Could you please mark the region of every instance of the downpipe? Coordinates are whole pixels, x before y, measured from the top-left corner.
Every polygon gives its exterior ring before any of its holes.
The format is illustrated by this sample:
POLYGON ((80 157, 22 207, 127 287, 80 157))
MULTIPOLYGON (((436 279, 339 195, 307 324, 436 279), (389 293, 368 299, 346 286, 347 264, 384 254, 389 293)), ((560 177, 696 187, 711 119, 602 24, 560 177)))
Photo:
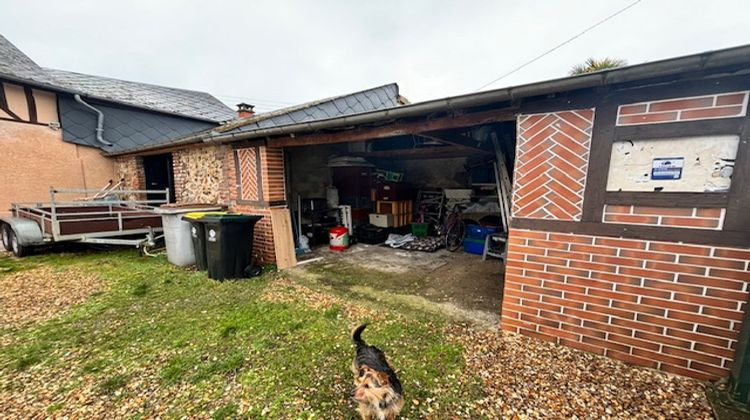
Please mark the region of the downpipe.
POLYGON ((100 143, 111 148, 114 145, 103 138, 103 132, 104 114, 98 109, 92 106, 84 101, 79 94, 75 94, 74 99, 80 104, 97 114, 96 140, 100 143))

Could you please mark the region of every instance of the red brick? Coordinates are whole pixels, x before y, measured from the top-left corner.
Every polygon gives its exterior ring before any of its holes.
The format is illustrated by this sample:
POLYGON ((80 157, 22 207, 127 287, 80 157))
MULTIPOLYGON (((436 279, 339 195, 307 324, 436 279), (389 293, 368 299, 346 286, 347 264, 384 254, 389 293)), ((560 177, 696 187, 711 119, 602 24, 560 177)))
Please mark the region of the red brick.
POLYGON ((609 299, 602 298, 586 294, 579 294, 575 293, 565 292, 564 297, 566 300, 575 301, 586 303, 593 303, 606 306, 609 305, 609 299))
POLYGON ((527 322, 539 325, 544 325, 555 328, 559 328, 560 324, 559 322, 542 318, 530 314, 520 313, 520 319, 527 322))
POLYGON ((729 376, 730 371, 728 369, 717 366, 714 366, 694 361, 690 363, 690 368, 693 369, 705 372, 709 374, 714 375, 718 377, 724 377, 729 376))
POLYGON ((666 326, 667 327, 692 331, 693 327, 693 324, 686 322, 669 319, 664 318, 641 313, 637 314, 637 321, 643 322, 666 326))
POLYGON ((629 310, 635 313, 645 313, 658 316, 664 316, 667 311, 661 308, 638 304, 629 302, 619 301, 612 301, 611 305, 614 307, 629 310))
POLYGON ((689 98, 655 102, 650 104, 649 111, 650 112, 672 111, 688 109, 713 107, 714 96, 704 96, 706 97, 689 98))
POLYGON ((570 347, 576 348, 580 350, 601 355, 604 355, 605 351, 603 348, 597 346, 577 341, 570 340, 564 339, 560 339, 560 344, 570 347))
POLYGON ((681 264, 650 261, 646 261, 646 268, 663 271, 670 272, 674 272, 692 274, 705 274, 706 270, 704 267, 689 266, 681 264))
POLYGON ((683 357, 689 360, 696 360, 701 361, 707 363, 719 365, 721 364, 721 359, 717 357, 685 349, 671 347, 669 346, 663 346, 662 351, 663 353, 675 356, 683 357))
POLYGON ((710 255, 710 247, 691 246, 687 245, 664 243, 652 242, 649 245, 649 250, 673 253, 695 255, 710 255))
POLYGON ((506 272, 505 278, 506 282, 511 282, 530 285, 535 286, 542 286, 542 280, 520 276, 508 274, 506 272))
POLYGON ((528 246, 518 245, 514 245, 508 248, 513 252, 524 254, 540 255, 544 255, 545 254, 545 250, 540 248, 526 247, 528 246))
POLYGON ((644 340, 652 341, 657 343, 666 344, 675 347, 679 347, 687 349, 691 349, 692 343, 689 341, 683 340, 671 337, 661 334, 654 334, 649 332, 641 331, 635 331, 635 336, 644 340))
POLYGON ((724 328, 729 329, 731 325, 730 321, 722 319, 710 317, 694 313, 690 313, 670 310, 667 315, 668 318, 673 319, 677 319, 693 323, 695 324, 710 325, 720 328, 724 328))
POLYGON ((733 311, 721 309, 705 306, 702 310, 703 314, 736 321, 742 321, 744 312, 738 311, 733 311))
POLYGON ((616 334, 609 334, 607 338, 613 341, 636 348, 650 349, 656 351, 662 346, 660 344, 627 336, 624 336, 616 334))
POLYGON ((695 276, 684 274, 680 274, 678 277, 678 282, 703 286, 737 290, 742 290, 744 283, 740 281, 719 279, 711 277, 695 276))
POLYGON ((728 338, 732 340, 736 339, 738 335, 735 331, 718 328, 713 327, 704 325, 697 325, 697 332, 701 333, 715 336, 728 338))
POLYGON ((510 229, 510 236, 524 238, 532 239, 536 239, 547 240, 548 234, 544 232, 530 231, 521 230, 515 229, 510 229))
MULTIPOLYGON (((521 303, 525 306, 544 310, 554 312, 561 312, 562 308, 558 305, 551 304, 543 302, 533 301, 524 301, 521 303)), ((535 313, 530 315, 537 315, 535 313)))
POLYGON ((716 118, 738 116, 742 115, 743 107, 741 106, 729 106, 731 107, 717 108, 710 108, 697 110, 683 111, 680 118, 681 121, 693 119, 716 118))
POLYGON ((648 359, 679 366, 688 367, 688 361, 683 358, 670 356, 656 351, 652 351, 638 348, 633 348, 632 352, 634 356, 639 356, 648 359))
POLYGON ((697 286, 681 284, 678 282, 670 282, 654 280, 646 279, 644 282, 644 286, 661 290, 668 290, 678 292, 696 294, 701 295, 703 292, 703 288, 697 286))
POLYGON ((613 300, 612 304, 614 307, 614 301, 618 301, 635 302, 638 300, 638 296, 628 294, 613 292, 608 290, 604 290, 592 288, 590 288, 588 294, 604 298, 613 300))
POLYGON ((634 224, 645 224, 654 225, 658 224, 658 217, 654 216, 627 215, 621 214, 605 214, 604 219, 605 222, 615 223, 634 224))
POLYGON ((616 291, 638 295, 645 295, 654 297, 667 299, 671 297, 671 293, 669 292, 658 290, 645 288, 641 287, 633 286, 618 284, 615 288, 616 291))
POLYGON ((580 335, 566 331, 558 329, 547 327, 543 325, 539 325, 539 332, 552 336, 573 340, 580 340, 580 335))
POLYGON ((646 241, 641 241, 620 239, 600 238, 595 238, 595 244, 598 245, 614 247, 621 248, 642 249, 646 249, 646 241))
POLYGON ((696 343, 693 350, 713 355, 723 357, 729 359, 733 359, 735 354, 735 350, 729 348, 725 348, 717 347, 702 343, 696 343))
POLYGON ((745 93, 738 93, 734 94, 726 94, 718 96, 716 102, 716 106, 735 105, 743 105, 744 101, 747 94, 745 93))
POLYGON ((558 338, 550 335, 541 333, 539 332, 528 330, 522 330, 518 331, 523 335, 534 338, 549 342, 556 343, 558 342, 558 338))
POLYGON ((666 333, 668 336, 680 338, 697 342, 706 343, 719 347, 729 347, 729 340, 722 338, 692 332, 673 329, 667 329, 666 333))
POLYGON ((567 308, 563 308, 563 313, 573 316, 578 318, 591 320, 600 322, 607 323, 609 319, 609 316, 584 310, 580 310, 566 307, 567 308))
POLYGON ((750 282, 750 272, 744 271, 737 271, 721 269, 715 268, 711 268, 708 275, 715 277, 729 279, 741 280, 746 282, 750 282))
POLYGON ((709 374, 680 367, 674 366, 667 364, 661 364, 660 370, 682 376, 689 377, 704 381, 712 381, 718 379, 718 377, 714 375, 709 374))
POLYGON ((581 319, 571 316, 555 312, 549 312, 543 310, 539 311, 539 316, 544 318, 553 320, 573 325, 581 325, 581 319))
POLYGON ((545 282, 543 287, 558 290, 565 292, 571 292, 580 294, 584 294, 586 290, 581 286, 571 285, 563 283, 551 282, 545 282))
POLYGON ((626 214, 630 214, 632 210, 632 206, 626 205, 606 205, 605 208, 605 213, 613 213, 626 214))
POLYGON ((548 248, 562 250, 568 250, 569 244, 562 242, 557 242, 542 240, 532 240, 528 240, 528 245, 531 246, 543 248, 548 248))
POLYGON ((737 302, 728 300, 718 299, 710 297, 696 296, 694 295, 677 293, 674 297, 675 300, 703 305, 711 306, 721 308, 729 309, 733 309, 737 308, 737 302))
POLYGON ((595 262, 620 266, 641 267, 643 262, 638 260, 633 259, 623 258, 610 256, 606 256, 594 255, 592 259, 595 262))
POLYGON ((607 290, 613 290, 614 284, 593 279, 570 276, 567 279, 567 283, 571 284, 580 285, 585 287, 596 288, 607 290))
POLYGON ((732 291, 722 289, 706 288, 706 294, 707 296, 744 302, 747 301, 748 296, 748 292, 732 291))
POLYGON ((542 264, 512 260, 512 261, 509 262, 513 267, 532 270, 543 271, 544 271, 544 265, 542 264))
POLYGON ((625 125, 646 124, 671 121, 676 121, 678 116, 677 112, 665 112, 663 113, 654 113, 633 115, 627 116, 623 116, 619 117, 618 122, 619 125, 625 125))
POLYGON ((658 325, 648 324, 636 321, 618 318, 612 318, 611 323, 617 325, 624 326, 635 330, 646 331, 658 334, 664 333, 665 328, 658 325))
POLYGON ((667 216, 692 216, 693 212, 693 208, 683 208, 661 207, 635 206, 633 210, 634 214, 646 215, 667 216))
POLYGON ((635 319, 636 314, 633 312, 616 308, 606 306, 591 304, 587 304, 584 310, 592 312, 596 312, 609 315, 616 317, 627 319, 635 319))
POLYGON ((651 368, 655 368, 658 363, 652 360, 640 357, 625 353, 617 352, 619 351, 608 350, 606 353, 607 356, 630 364, 639 365, 651 368))
POLYGON ((648 260, 670 262, 675 262, 676 258, 676 255, 646 251, 639 251, 623 249, 619 253, 619 257, 633 258, 643 260, 648 260))
POLYGON ((720 208, 700 208, 696 209, 696 217, 715 218, 719 218, 721 217, 722 209, 720 208))
POLYGON ((589 277, 589 271, 570 268, 554 266, 548 266, 546 271, 572 276, 585 277, 589 277))
POLYGON ((519 318, 521 313, 525 313, 531 315, 538 315, 539 311, 538 309, 525 305, 519 305, 507 302, 503 304, 503 316, 506 316, 504 311, 508 311, 509 316, 511 313, 511 311, 517 313, 512 315, 519 315, 517 316, 510 316, 514 318, 519 318))
POLYGON ((626 353, 630 353, 630 346, 628 346, 610 341, 600 339, 586 336, 582 336, 581 341, 585 343, 612 350, 619 351, 626 353))
POLYGON ((577 334, 600 338, 604 339, 606 337, 606 333, 604 332, 576 325, 565 323, 561 324, 561 329, 568 331, 571 331, 577 334))
POLYGON ((615 325, 596 322, 594 321, 584 320, 582 325, 585 327, 605 332, 610 332, 618 334, 625 336, 629 336, 633 335, 633 330, 629 328, 617 326, 615 325))
POLYGON ((592 255, 588 254, 564 251, 560 251, 552 249, 547 249, 547 256, 552 257, 561 258, 571 260, 586 261, 590 261, 592 255))
POLYGON ((706 257, 688 256, 682 255, 679 259, 679 263, 687 264, 700 265, 712 267, 719 267, 731 269, 743 270, 746 265, 745 261, 723 259, 706 257))
POLYGON ((671 272, 661 272, 642 269, 629 267, 618 267, 618 273, 622 274, 640 277, 645 278, 650 278, 673 281, 675 277, 675 274, 671 272))
POLYGON ((590 277, 597 279, 617 283, 635 285, 641 285, 641 279, 636 277, 632 277, 626 276, 619 274, 603 273, 597 272, 592 272, 590 277))
POLYGON ((750 250, 731 249, 721 248, 716 248, 714 251, 714 257, 729 258, 747 261, 750 260, 750 250))
POLYGON ((645 305, 649 305, 657 307, 675 310, 679 310, 691 313, 698 314, 700 306, 694 305, 681 302, 648 297, 641 297, 641 303, 645 305))
POLYGON ((544 272, 546 271, 525 270, 525 275, 529 277, 541 279, 549 281, 560 282, 564 282, 565 277, 562 275, 552 273, 544 272))
POLYGON ((618 114, 621 115, 640 114, 646 112, 648 104, 643 103, 645 104, 624 105, 619 108, 618 114))
POLYGON ((521 298, 531 300, 539 300, 540 296, 537 294, 524 292, 519 290, 516 290, 509 288, 507 283, 504 292, 503 291, 504 296, 509 296, 521 298))
POLYGON ((522 289, 525 293, 526 292, 542 295, 549 295, 558 297, 562 297, 562 292, 557 290, 537 287, 532 286, 524 285, 522 289))
POLYGON ((593 243, 593 237, 573 234, 549 233, 549 240, 555 241, 575 243, 581 244, 585 244, 589 245, 593 243))
POLYGON ((609 248, 598 246, 591 246, 575 244, 571 244, 570 249, 572 251, 583 253, 605 255, 616 255, 618 251, 617 249, 609 248))
POLYGON ((532 255, 527 255, 526 259, 529 261, 544 264, 563 266, 566 266, 567 261, 562 259, 542 256, 532 255))
POLYGON ((516 319, 508 317, 503 316, 501 320, 501 325, 504 329, 507 326, 515 327, 523 329, 533 330, 537 327, 533 324, 516 319))

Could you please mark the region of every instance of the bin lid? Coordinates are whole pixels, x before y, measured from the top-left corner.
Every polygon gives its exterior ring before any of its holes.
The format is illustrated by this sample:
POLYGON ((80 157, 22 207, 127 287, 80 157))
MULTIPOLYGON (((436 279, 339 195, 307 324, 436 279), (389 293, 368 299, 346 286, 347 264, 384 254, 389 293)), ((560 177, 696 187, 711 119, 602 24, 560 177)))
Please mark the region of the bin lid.
POLYGON ((197 221, 203 219, 207 217, 217 217, 232 214, 232 213, 224 211, 193 211, 195 212, 190 212, 184 215, 182 219, 188 219, 197 221))
POLYGON ((153 210, 157 212, 157 213, 165 215, 175 215, 192 213, 209 212, 218 212, 223 208, 220 206, 212 206, 196 205, 194 206, 162 206, 153 210))
POLYGON ((250 215, 235 213, 217 214, 221 212, 213 212, 216 214, 210 214, 203 217, 201 219, 202 222, 207 223, 226 224, 233 223, 250 223, 254 224, 264 217, 262 216, 254 215, 250 215))

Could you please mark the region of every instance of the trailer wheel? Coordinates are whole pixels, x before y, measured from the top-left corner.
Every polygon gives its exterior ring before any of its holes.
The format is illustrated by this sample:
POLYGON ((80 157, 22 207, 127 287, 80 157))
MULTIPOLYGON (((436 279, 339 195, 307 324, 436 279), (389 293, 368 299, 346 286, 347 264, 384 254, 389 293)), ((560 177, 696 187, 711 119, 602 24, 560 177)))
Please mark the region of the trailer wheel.
POLYGON ((10 236, 12 231, 11 226, 3 222, 0 226, 0 236, 2 240, 2 245, 6 251, 12 251, 11 240, 10 236))
POLYGON ((29 247, 20 245, 17 236, 13 230, 9 229, 10 231, 9 236, 11 247, 11 251, 16 257, 20 258, 28 255, 30 249, 29 247))

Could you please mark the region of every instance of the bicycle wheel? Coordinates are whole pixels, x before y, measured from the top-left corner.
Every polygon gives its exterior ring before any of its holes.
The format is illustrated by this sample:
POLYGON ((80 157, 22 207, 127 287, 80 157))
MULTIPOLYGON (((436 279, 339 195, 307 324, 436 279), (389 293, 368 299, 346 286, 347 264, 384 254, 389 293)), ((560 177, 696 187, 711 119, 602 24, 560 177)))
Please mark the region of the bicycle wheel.
POLYGON ((446 233, 446 247, 450 252, 454 252, 461 248, 463 243, 465 232, 465 223, 459 219, 449 227, 446 233))

